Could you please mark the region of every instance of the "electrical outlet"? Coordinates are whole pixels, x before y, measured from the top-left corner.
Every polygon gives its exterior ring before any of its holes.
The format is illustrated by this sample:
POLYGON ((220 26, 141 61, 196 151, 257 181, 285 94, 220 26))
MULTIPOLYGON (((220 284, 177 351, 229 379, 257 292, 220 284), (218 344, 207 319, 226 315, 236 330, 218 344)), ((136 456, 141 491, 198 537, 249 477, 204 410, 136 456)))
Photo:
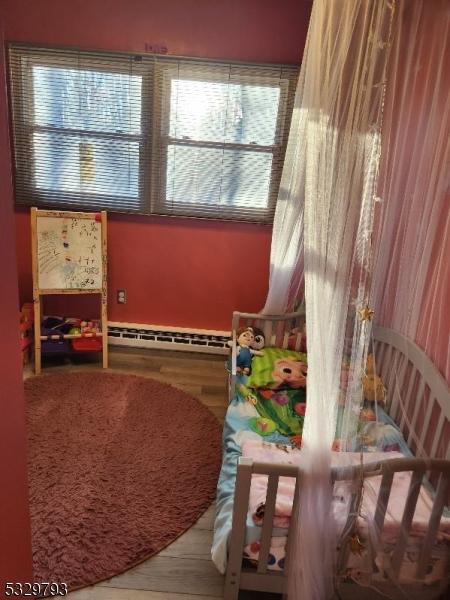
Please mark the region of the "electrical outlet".
POLYGON ((117 303, 125 304, 126 302, 126 290, 122 289, 118 289, 117 292, 117 303))

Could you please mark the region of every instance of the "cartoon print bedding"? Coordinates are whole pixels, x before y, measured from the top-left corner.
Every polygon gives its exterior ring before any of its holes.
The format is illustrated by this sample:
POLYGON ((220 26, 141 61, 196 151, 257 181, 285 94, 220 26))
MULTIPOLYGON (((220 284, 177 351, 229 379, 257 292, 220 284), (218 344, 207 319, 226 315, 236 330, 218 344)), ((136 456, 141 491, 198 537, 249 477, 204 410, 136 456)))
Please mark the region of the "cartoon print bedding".
POLYGON ((306 407, 306 385, 307 365, 306 354, 288 350, 275 348, 265 348, 263 356, 254 359, 252 363, 252 370, 249 378, 241 377, 237 387, 238 392, 241 397, 247 399, 255 408, 258 414, 251 418, 249 424, 251 429, 262 436, 266 436, 276 432, 291 439, 295 446, 300 444, 303 424, 306 407))
MULTIPOLYGON (((368 540, 371 533, 368 529, 366 515, 374 515, 382 476, 370 478, 365 480, 361 511, 358 520, 358 532, 362 542, 359 552, 350 555, 343 576, 363 583, 372 576, 374 562, 381 571, 389 567, 389 558, 400 530, 403 511, 411 480, 411 474, 407 472, 400 472, 395 474, 385 518, 381 543, 375 557, 371 556, 368 540)), ((287 477, 280 477, 277 493, 273 523, 276 528, 283 530, 282 534, 272 538, 268 564, 269 570, 283 570, 285 561, 285 550, 288 528, 290 523, 295 487, 295 479, 287 477)), ((422 485, 420 491, 400 576, 402 581, 413 580, 420 549, 419 540, 425 535, 432 508, 432 498, 429 490, 422 485)), ((242 455, 260 462, 274 462, 286 464, 301 465, 302 456, 299 450, 256 440, 246 440, 242 447, 242 455)), ((436 543, 434 548, 432 565, 425 577, 428 584, 440 580, 449 569, 450 559, 450 517, 444 516, 441 521, 436 543)), ((249 500, 249 513, 254 523, 261 526, 264 516, 268 477, 263 475, 253 475, 249 500)), ((345 482, 335 486, 333 502, 333 514, 339 530, 343 530, 348 512, 348 500, 350 496, 345 482)), ((360 465, 361 453, 344 452, 332 452, 332 466, 360 465)), ((364 463, 404 457, 400 452, 372 452, 362 454, 364 463)), ((244 549, 244 559, 256 566, 259 557, 260 541, 256 539, 247 544, 244 549)))
POLYGON ((298 445, 300 442, 306 408, 306 395, 304 389, 290 389, 283 390, 255 389, 250 391, 244 384, 240 384, 239 392, 241 396, 251 402, 259 415, 250 419, 249 424, 252 430, 262 436, 266 436, 276 431, 282 435, 291 438, 291 442, 298 445))
MULTIPOLYGON (((256 440, 246 440, 242 447, 242 456, 251 458, 255 461, 263 462, 301 465, 303 457, 298 449, 256 440)), ((405 499, 407 497, 411 479, 410 472, 398 472, 394 476, 382 534, 395 540, 402 517, 405 499)), ((274 522, 275 527, 288 528, 290 523, 295 485, 295 479, 288 477, 280 477, 275 507, 274 522)), ((249 501, 249 510, 255 524, 262 525, 267 488, 267 475, 253 475, 249 501)), ((426 533, 432 506, 432 497, 422 485, 416 507, 410 535, 420 537, 426 533)), ((374 514, 382 476, 375 476, 365 480, 362 508, 362 514, 374 514)), ((345 452, 332 452, 331 467, 360 465, 361 453, 345 452)), ((400 452, 381 452, 363 453, 362 460, 364 464, 404 457, 400 452)), ((443 517, 437 539, 450 539, 450 518, 443 517)), ((338 515, 344 508, 339 494, 339 501, 333 506, 337 523, 346 518, 346 514, 338 515)), ((364 531, 367 525, 362 520, 358 527, 358 531, 364 531)))
MULTIPOLYGON (((284 350, 266 348, 264 361, 259 357, 253 360, 251 376, 239 376, 236 385, 237 391, 228 408, 224 424, 223 439, 223 461, 218 483, 215 528, 212 550, 212 559, 221 573, 225 573, 227 562, 227 546, 232 524, 233 500, 238 458, 242 455, 242 449, 245 442, 252 441, 271 443, 293 448, 300 444, 305 409, 306 392, 305 387, 306 355, 284 350), (286 360, 303 363, 300 367, 284 362, 286 360), (272 355, 268 358, 268 349, 272 355), (257 366, 260 361, 263 367, 257 366)), ((397 451, 406 456, 412 456, 401 434, 391 419, 382 409, 378 407, 378 422, 373 421, 373 413, 369 407, 360 426, 365 452, 397 451)), ((251 513, 247 519, 246 550, 259 539, 261 527, 254 522, 251 513)), ((274 529, 274 536, 286 536, 286 529, 282 527, 274 529)), ((248 552, 250 558, 254 558, 254 553, 248 552)), ((353 449, 357 452, 361 449, 357 447, 353 449)))

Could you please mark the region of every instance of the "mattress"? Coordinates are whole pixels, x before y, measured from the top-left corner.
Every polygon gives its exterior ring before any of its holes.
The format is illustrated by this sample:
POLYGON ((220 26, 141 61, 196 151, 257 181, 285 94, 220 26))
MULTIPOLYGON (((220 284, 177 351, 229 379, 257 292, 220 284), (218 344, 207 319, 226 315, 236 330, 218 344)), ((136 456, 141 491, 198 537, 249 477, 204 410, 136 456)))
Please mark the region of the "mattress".
MULTIPOLYGON (((280 464, 287 464, 300 467, 304 461, 302 451, 258 440, 246 440, 242 446, 242 455, 255 461, 280 464)), ((411 472, 403 471, 394 474, 384 521, 384 533, 388 536, 397 537, 411 481, 411 472)), ((295 484, 294 477, 279 477, 273 525, 277 527, 288 528, 290 523, 295 484)), ((331 452, 331 467, 337 469, 352 466, 366 465, 404 457, 399 451, 365 453, 331 452)), ((433 505, 432 488, 423 483, 420 488, 411 527, 411 535, 421 537, 426 533, 433 505)), ((263 520, 267 489, 267 475, 252 475, 249 503, 249 511, 254 523, 261 526, 263 520)), ((366 527, 367 517, 375 513, 381 482, 381 475, 365 478, 362 499, 361 514, 366 517, 358 525, 363 531, 366 527)), ((336 483, 334 488, 333 505, 334 516, 337 523, 345 522, 348 512, 348 505, 353 485, 344 481, 336 483)), ((438 536, 450 541, 450 518, 445 514, 441 520, 438 536)))
MULTIPOLYGON (((412 474, 401 472, 394 475, 381 541, 376 547, 371 542, 371 532, 368 525, 374 515, 382 476, 370 477, 365 480, 363 499, 357 526, 359 544, 349 553, 347 563, 341 567, 341 577, 367 583, 375 575, 389 572, 391 556, 401 528, 401 521, 412 474)), ((285 548, 293 501, 295 482, 293 478, 281 477, 279 483, 273 524, 277 526, 274 530, 267 565, 269 570, 284 570, 285 548)), ((422 542, 432 510, 433 501, 432 494, 427 485, 422 484, 399 577, 400 582, 413 582, 422 542)), ((298 450, 285 448, 262 441, 248 440, 242 444, 242 455, 261 462, 301 465, 302 455, 298 450)), ((432 583, 446 577, 450 571, 450 518, 443 515, 425 582, 432 583)), ((267 475, 253 475, 250 493, 248 521, 261 525, 263 520, 267 487, 267 475)), ((342 531, 348 516, 350 493, 350 485, 344 481, 334 485, 333 509, 335 520, 342 531)), ((249 538, 244 550, 244 558, 252 564, 257 564, 259 557, 259 544, 261 529, 259 525, 259 537, 257 531, 249 538)), ((334 452, 332 456, 332 466, 358 465, 360 461, 360 454, 334 452)), ((400 452, 373 452, 362 455, 365 464, 403 457, 400 452)))

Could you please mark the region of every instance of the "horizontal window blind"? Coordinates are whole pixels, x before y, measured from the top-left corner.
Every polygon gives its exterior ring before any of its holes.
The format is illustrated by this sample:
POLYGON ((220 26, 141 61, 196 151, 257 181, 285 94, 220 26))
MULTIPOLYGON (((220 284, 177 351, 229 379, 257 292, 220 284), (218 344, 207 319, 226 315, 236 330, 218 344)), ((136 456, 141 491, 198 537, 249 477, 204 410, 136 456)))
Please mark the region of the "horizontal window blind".
POLYGON ((15 169, 16 201, 24 204, 156 214, 270 222, 273 218, 293 104, 298 71, 297 67, 233 63, 154 55, 137 55, 91 51, 50 49, 11 44, 9 54, 15 169))

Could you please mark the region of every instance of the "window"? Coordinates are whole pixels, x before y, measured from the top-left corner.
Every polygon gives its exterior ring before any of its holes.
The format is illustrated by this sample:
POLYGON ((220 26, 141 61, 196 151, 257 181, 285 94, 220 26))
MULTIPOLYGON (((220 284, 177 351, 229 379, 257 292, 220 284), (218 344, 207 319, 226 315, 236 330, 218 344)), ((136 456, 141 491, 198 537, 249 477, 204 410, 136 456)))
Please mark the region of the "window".
POLYGON ((233 64, 160 56, 144 56, 45 49, 11 45, 10 64, 15 162, 16 199, 20 203, 75 208, 106 209, 111 211, 177 215, 270 222, 274 213, 293 101, 297 72, 294 67, 233 64))

